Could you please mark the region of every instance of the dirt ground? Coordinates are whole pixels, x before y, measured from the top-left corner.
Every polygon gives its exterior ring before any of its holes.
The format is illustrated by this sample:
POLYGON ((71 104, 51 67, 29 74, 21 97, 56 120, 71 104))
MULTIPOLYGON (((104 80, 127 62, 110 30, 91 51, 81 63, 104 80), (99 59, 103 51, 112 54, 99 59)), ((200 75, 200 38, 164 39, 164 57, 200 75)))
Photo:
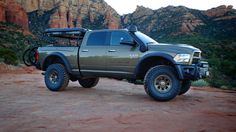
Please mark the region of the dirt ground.
POLYGON ((126 82, 107 79, 101 79, 99 83, 95 88, 89 89, 82 88, 77 82, 71 82, 66 90, 62 92, 50 92, 45 86, 43 78, 39 71, 36 71, 32 68, 23 68, 17 71, 0 73, 0 131, 7 131, 11 132, 16 131, 77 131, 92 131, 103 132, 107 131, 122 132, 128 132, 133 131, 137 132, 176 131, 202 131, 200 132, 209 131, 236 131, 236 92, 205 87, 201 88, 192 87, 188 93, 182 96, 179 96, 173 100, 168 102, 157 102, 148 97, 145 93, 142 85, 137 86, 126 82))

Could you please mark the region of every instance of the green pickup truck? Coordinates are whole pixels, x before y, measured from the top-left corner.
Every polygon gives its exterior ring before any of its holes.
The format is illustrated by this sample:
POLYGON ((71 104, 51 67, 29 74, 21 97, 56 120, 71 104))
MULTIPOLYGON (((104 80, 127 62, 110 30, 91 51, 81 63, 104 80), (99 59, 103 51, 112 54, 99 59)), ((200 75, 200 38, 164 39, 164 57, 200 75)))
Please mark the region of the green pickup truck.
MULTIPOLYGON (((47 29, 45 32, 48 36, 52 37, 65 38, 69 39, 68 44, 56 45, 50 45, 38 48, 37 55, 37 60, 36 67, 44 72, 45 83, 48 89, 52 91, 59 91, 66 88, 70 80, 73 81, 78 81, 83 88, 90 88, 96 86, 100 77, 112 78, 121 80, 124 79, 131 83, 138 84, 143 84, 147 94, 154 99, 160 101, 167 101, 185 93, 190 89, 191 81, 207 77, 209 74, 208 67, 208 63, 201 61, 201 52, 199 49, 192 46, 182 44, 178 45, 159 43, 137 30, 137 26, 131 26, 127 29, 107 30, 90 30, 82 28, 47 29)), ((58 42, 62 41, 60 38, 58 42)))

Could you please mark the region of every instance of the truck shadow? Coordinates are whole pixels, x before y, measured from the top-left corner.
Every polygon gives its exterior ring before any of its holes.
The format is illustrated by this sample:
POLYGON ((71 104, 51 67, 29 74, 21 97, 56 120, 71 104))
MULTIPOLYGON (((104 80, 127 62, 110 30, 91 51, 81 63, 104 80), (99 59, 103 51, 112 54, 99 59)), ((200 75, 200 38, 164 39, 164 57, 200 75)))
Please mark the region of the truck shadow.
MULTIPOLYGON (((146 94, 144 90, 139 88, 135 89, 130 89, 132 88, 121 90, 123 89, 118 89, 106 87, 107 88, 102 87, 86 88, 84 88, 80 86, 68 86, 65 91, 62 92, 73 96, 82 96, 89 99, 92 98, 96 100, 97 99, 107 101, 117 101, 136 102, 149 102, 162 103, 164 102, 162 102, 153 100, 150 96, 146 94)), ((200 98, 195 95, 193 97, 192 93, 191 96, 188 92, 186 95, 178 96, 173 100, 166 102, 163 103, 168 103, 172 104, 171 103, 191 101, 202 102, 200 98)))

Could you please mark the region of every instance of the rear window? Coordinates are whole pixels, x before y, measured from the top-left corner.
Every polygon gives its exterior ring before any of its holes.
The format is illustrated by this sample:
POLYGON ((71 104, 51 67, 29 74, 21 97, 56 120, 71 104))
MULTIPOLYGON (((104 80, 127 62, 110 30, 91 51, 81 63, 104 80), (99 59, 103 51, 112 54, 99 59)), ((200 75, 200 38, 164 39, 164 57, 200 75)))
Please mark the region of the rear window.
POLYGON ((87 44, 89 46, 100 46, 109 45, 109 43, 107 41, 107 32, 103 31, 105 32, 94 32, 90 34, 88 39, 87 44))

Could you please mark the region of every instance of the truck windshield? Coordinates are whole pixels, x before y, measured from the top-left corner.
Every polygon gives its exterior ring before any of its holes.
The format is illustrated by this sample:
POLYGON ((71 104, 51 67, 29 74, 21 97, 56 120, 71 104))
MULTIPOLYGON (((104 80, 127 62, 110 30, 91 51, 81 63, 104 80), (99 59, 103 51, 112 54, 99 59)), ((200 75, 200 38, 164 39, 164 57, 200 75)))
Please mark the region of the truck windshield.
POLYGON ((158 42, 157 42, 148 36, 140 32, 135 32, 135 34, 143 43, 147 45, 150 44, 158 44, 158 42))

